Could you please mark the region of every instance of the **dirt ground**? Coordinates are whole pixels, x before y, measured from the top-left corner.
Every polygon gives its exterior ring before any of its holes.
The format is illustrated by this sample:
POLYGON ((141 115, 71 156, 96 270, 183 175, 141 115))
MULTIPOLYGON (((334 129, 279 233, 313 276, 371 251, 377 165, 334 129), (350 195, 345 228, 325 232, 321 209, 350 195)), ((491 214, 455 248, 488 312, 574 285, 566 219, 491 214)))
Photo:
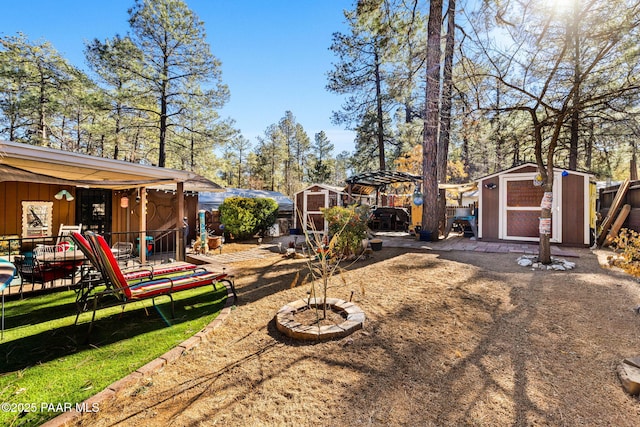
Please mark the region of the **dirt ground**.
POLYGON ((439 252, 386 248, 367 261, 359 261, 343 275, 348 285, 331 289, 330 296, 347 299, 354 290, 353 300, 366 314, 365 328, 341 340, 308 344, 290 341, 277 332, 272 321, 277 310, 286 303, 306 296, 308 286, 291 288, 293 281, 300 282, 306 268, 305 261, 275 257, 234 264, 239 298, 237 307, 210 339, 160 372, 123 391, 116 399, 103 403, 98 413, 85 415, 80 424, 88 426, 184 426, 207 425, 242 426, 355 426, 360 425, 401 426, 636 426, 640 424, 640 401, 624 393, 616 374, 616 367, 624 357, 640 355, 640 316, 633 309, 640 304, 640 286, 632 277, 600 267, 594 254, 580 249, 576 269, 570 272, 534 271, 516 264, 517 255, 468 252, 439 252))

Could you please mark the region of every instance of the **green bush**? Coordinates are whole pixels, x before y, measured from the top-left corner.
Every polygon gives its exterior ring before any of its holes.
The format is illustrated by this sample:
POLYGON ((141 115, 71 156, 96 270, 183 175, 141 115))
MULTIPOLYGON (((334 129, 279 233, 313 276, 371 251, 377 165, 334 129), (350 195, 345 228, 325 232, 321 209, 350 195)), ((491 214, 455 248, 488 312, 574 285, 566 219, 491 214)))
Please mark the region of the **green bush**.
POLYGON ((278 206, 275 200, 267 198, 254 198, 232 197, 227 199, 219 206, 220 220, 224 226, 225 232, 237 239, 242 240, 250 237, 258 233, 263 236, 276 220, 278 212, 278 206))
POLYGON ((330 237, 335 238, 335 250, 344 255, 349 255, 356 254, 362 247, 362 242, 367 236, 367 222, 370 210, 368 206, 356 206, 342 207, 336 206, 322 210, 323 216, 328 221, 330 237))
POLYGON ((276 221, 278 214, 278 205, 275 200, 268 198, 255 198, 256 208, 253 215, 256 217, 256 232, 263 236, 265 235, 268 230, 276 221))

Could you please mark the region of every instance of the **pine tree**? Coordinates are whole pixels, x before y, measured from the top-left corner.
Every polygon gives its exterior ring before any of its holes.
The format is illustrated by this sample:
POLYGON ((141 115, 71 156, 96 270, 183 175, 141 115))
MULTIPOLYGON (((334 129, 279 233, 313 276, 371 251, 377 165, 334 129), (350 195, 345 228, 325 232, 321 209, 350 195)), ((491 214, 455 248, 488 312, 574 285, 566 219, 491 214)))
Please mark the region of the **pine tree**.
MULTIPOLYGON (((228 100, 228 89, 221 81, 221 63, 211 52, 206 39, 204 25, 182 0, 136 0, 134 7, 129 10, 129 21, 132 31, 131 40, 141 53, 139 60, 133 63, 131 68, 140 84, 140 91, 152 93, 157 105, 146 108, 136 107, 152 115, 155 119, 158 131, 158 166, 164 167, 166 163, 167 144, 172 142, 168 129, 179 123, 187 108, 205 111, 211 119, 216 120, 215 109, 220 108, 228 100)), ((200 133, 207 136, 208 129, 190 129, 183 126, 183 131, 200 133)))
POLYGON ((313 156, 313 166, 309 174, 309 178, 311 182, 320 183, 326 183, 330 181, 331 177, 331 164, 336 162, 332 159, 331 155, 334 149, 334 145, 328 139, 324 131, 315 134, 314 143, 312 146, 313 156))

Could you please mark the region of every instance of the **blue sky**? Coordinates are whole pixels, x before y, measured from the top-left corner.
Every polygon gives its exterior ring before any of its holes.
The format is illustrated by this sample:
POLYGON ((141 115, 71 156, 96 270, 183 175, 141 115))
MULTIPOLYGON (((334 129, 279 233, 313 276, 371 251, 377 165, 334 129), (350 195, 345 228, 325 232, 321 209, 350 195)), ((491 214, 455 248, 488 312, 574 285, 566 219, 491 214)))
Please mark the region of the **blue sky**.
MULTIPOLYGON (((279 121, 287 110, 291 111, 313 141, 315 134, 323 129, 336 148, 334 155, 344 150, 353 151, 354 134, 330 123, 331 113, 340 108, 344 98, 326 91, 326 74, 337 59, 329 49, 333 32, 348 32, 342 10, 353 8, 353 0, 184 0, 204 23, 212 53, 222 61, 223 82, 229 86, 231 99, 221 112, 221 116, 236 119, 236 127, 255 145, 257 136, 263 135, 268 126, 279 121)), ((127 10, 133 6, 135 0, 23 0, 6 2, 2 5, 3 17, 0 35, 14 35, 20 30, 32 41, 49 41, 72 64, 82 69, 86 69, 83 51, 86 42, 96 38, 103 40, 129 31, 127 10)))

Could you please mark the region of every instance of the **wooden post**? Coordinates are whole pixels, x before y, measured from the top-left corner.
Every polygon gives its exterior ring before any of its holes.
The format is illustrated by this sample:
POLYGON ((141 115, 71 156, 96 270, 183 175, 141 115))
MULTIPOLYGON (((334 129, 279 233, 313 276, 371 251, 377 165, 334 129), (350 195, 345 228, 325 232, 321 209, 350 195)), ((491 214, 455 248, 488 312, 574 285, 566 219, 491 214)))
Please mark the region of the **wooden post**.
POLYGON ((607 236, 602 246, 607 246, 611 244, 617 236, 620 229, 624 223, 631 210, 631 205, 625 204, 621 210, 615 221, 611 227, 607 236))
POLYGON ((177 200, 176 229, 183 229, 182 234, 180 231, 176 231, 176 257, 177 261, 185 261, 186 245, 186 236, 183 234, 186 233, 186 228, 183 228, 183 218, 185 218, 184 211, 185 211, 184 188, 184 182, 177 182, 176 194, 177 200))
POLYGON ((146 241, 147 215, 146 203, 147 203, 146 187, 141 187, 138 189, 140 197, 139 210, 140 210, 139 227, 140 232, 139 239, 139 255, 141 263, 144 264, 146 263, 146 251, 147 245, 146 241))

